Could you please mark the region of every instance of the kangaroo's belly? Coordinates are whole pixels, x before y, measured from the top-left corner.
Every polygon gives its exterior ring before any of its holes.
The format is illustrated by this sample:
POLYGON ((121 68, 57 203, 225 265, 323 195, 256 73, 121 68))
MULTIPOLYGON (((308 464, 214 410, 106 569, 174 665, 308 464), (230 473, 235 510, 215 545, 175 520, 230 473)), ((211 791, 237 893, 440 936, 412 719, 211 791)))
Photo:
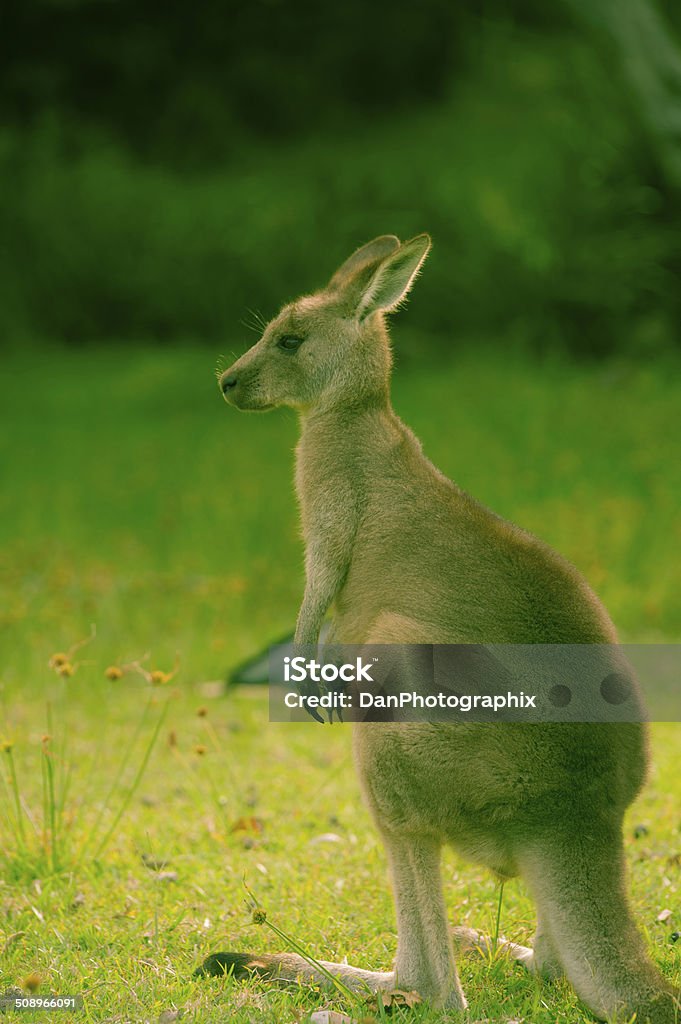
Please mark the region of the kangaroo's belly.
MULTIPOLYGON (((524 836, 559 822, 610 819, 617 822, 644 782, 647 762, 646 733, 641 722, 543 723, 539 724, 390 722, 355 725, 355 756, 365 796, 380 828, 386 831, 430 833, 500 873, 511 874, 524 836)), ((407 514, 368 521, 358 535, 349 572, 336 601, 334 637, 345 644, 603 645, 604 673, 617 636, 607 614, 576 569, 541 542, 477 507, 452 518, 449 507, 421 508, 415 498, 407 514)))
POLYGON ((583 829, 585 822, 610 819, 617 823, 645 780, 646 748, 644 729, 639 723, 561 724, 526 725, 515 723, 482 724, 368 723, 354 726, 354 753, 365 798, 380 828, 392 832, 430 834, 453 846, 469 859, 485 864, 501 875, 515 874, 515 852, 529 835, 571 819, 583 829))

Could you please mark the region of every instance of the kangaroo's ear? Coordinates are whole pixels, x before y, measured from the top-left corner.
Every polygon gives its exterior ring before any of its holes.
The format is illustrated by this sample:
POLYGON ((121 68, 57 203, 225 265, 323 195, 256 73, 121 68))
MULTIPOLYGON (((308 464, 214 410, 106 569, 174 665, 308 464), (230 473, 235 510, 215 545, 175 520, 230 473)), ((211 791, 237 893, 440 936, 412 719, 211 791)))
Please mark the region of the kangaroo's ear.
POLYGON ((431 240, 428 234, 423 233, 406 242, 396 251, 381 262, 362 293, 356 308, 357 317, 362 320, 376 311, 388 312, 396 309, 407 296, 423 264, 431 246, 431 240))
POLYGON ((393 235, 383 235, 360 247, 341 265, 331 279, 328 286, 328 290, 338 290, 344 287, 351 278, 370 267, 375 266, 392 253, 399 249, 400 243, 398 238, 393 235))

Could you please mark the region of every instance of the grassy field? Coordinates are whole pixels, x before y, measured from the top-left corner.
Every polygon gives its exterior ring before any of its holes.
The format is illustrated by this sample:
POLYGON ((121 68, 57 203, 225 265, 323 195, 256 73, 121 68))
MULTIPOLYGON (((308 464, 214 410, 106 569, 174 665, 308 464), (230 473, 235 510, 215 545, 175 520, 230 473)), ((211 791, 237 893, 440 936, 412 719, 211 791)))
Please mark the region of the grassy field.
MULTIPOLYGON (((42 349, 6 357, 0 454, 4 485, 0 494, 0 767, 0 991, 17 984, 25 992, 86 993, 82 1021, 184 1020, 293 1022, 320 1006, 354 1007, 309 990, 294 993, 190 977, 203 956, 218 949, 270 950, 282 941, 251 921, 246 885, 277 925, 316 956, 387 969, 395 952, 394 925, 383 851, 360 801, 350 759, 348 728, 269 724, 264 693, 222 693, 225 670, 291 627, 302 589, 301 554, 290 478, 296 419, 286 412, 251 418, 224 408, 211 375, 217 356, 200 348, 126 348, 92 351, 42 349), (48 665, 56 653, 65 653, 74 673, 48 665)), ((418 339, 399 332, 395 407, 423 439, 426 452, 468 491, 557 546, 580 567, 607 603, 625 640, 681 640, 681 454, 677 427, 681 396, 679 363, 583 365, 469 352, 436 371, 420 358, 418 339)), ((679 980, 681 944, 669 940, 681 923, 679 725, 654 726, 654 779, 628 818, 627 846, 635 911, 663 972, 679 980)), ((473 1020, 512 1017, 543 1024, 589 1020, 566 985, 539 985, 501 957, 493 962, 464 961, 461 972, 473 1020)), ((451 918, 494 931, 499 891, 488 874, 447 855, 445 873, 451 918)), ((532 908, 520 882, 504 890, 500 930, 520 942, 532 935, 532 908)), ((447 1017, 417 1008, 406 1020, 441 1022, 447 1017)))

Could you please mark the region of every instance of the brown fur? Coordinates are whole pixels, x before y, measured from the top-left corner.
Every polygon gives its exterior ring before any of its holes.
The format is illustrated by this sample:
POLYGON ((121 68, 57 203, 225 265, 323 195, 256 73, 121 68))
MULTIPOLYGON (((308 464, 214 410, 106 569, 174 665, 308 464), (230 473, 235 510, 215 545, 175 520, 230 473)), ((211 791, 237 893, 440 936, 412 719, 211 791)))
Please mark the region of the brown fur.
MULTIPOLYGON (((297 623, 296 641, 315 644, 326 613, 333 608, 333 638, 345 643, 616 643, 616 632, 604 608, 575 568, 538 539, 494 515, 442 475, 423 454, 419 442, 392 410, 389 395, 391 356, 385 316, 404 300, 430 248, 430 239, 423 235, 401 245, 394 236, 382 236, 353 254, 322 292, 285 306, 256 345, 221 376, 226 399, 238 408, 255 410, 288 404, 300 413, 301 437, 296 460, 296 480, 306 552, 306 588, 297 623), (282 347, 282 338, 303 339, 292 351, 282 347)), ((645 728, 640 724, 461 724, 387 723, 354 727, 354 750, 364 794, 384 840, 391 867, 398 925, 398 948, 394 972, 369 972, 342 965, 326 965, 354 987, 415 989, 438 1006, 465 1008, 441 891, 439 860, 444 842, 504 876, 522 874, 536 900, 539 922, 533 950, 507 943, 509 954, 551 977, 563 971, 596 1016, 668 1024, 676 1020, 678 992, 667 985, 650 960, 627 907, 621 835, 623 815, 644 781, 647 757, 645 728)), ((283 979, 324 977, 299 958, 284 954, 256 960, 258 973, 283 979)))

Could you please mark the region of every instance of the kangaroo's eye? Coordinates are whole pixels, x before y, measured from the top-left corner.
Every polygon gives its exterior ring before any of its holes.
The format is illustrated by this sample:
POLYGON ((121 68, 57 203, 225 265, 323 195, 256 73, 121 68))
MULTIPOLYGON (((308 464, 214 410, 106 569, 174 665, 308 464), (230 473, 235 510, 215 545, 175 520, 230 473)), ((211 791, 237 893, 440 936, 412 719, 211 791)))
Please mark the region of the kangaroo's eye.
POLYGON ((277 342, 277 346, 281 349, 287 352, 296 352, 303 342, 302 338, 295 336, 282 336, 277 342))

